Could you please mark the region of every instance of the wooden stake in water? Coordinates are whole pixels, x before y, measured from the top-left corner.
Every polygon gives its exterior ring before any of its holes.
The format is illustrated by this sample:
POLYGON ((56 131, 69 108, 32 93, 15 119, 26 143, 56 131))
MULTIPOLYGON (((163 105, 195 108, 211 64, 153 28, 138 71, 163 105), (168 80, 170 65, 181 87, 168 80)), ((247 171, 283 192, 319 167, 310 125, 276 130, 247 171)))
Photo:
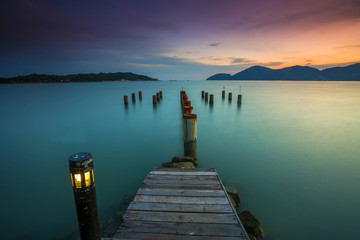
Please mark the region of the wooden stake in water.
POLYGON ((136 97, 135 93, 132 93, 132 102, 135 103, 136 101, 136 97))
POLYGON ((242 100, 242 96, 243 95, 239 94, 237 100, 237 104, 240 105, 241 105, 242 100))
POLYGON ((210 94, 210 103, 209 101, 210 105, 213 105, 214 101, 214 95, 212 94, 210 94))
POLYGON ((197 115, 195 114, 185 114, 183 115, 184 125, 184 156, 193 157, 196 161, 197 157, 197 115))

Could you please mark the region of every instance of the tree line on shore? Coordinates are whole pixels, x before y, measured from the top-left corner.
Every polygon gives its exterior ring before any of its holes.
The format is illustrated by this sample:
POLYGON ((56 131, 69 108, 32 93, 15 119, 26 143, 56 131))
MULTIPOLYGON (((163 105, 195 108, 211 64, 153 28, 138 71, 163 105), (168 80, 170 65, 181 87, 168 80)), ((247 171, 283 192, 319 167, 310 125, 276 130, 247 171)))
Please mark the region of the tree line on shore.
POLYGON ((92 73, 86 74, 80 73, 78 74, 60 75, 36 74, 36 73, 28 75, 6 78, 0 78, 0 83, 49 83, 77 82, 92 82, 115 81, 156 81, 159 79, 149 77, 144 75, 140 75, 129 72, 118 72, 114 73, 100 73, 96 74, 92 73))

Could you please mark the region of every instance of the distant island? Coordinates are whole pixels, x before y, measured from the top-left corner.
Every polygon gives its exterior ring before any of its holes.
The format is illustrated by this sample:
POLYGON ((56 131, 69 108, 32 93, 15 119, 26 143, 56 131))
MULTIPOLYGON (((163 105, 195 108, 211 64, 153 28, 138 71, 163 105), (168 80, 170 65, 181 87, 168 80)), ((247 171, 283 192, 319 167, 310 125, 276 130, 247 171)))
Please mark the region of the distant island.
POLYGON ((228 74, 224 73, 219 73, 212 76, 205 80, 288 80, 299 81, 303 80, 308 81, 322 81, 320 80, 329 81, 360 81, 360 63, 355 64, 344 67, 337 67, 329 68, 322 70, 307 66, 296 66, 288 67, 280 69, 273 69, 261 66, 255 66, 251 67, 233 75, 228 74))
POLYGON ((103 73, 93 74, 95 73, 86 74, 78 73, 80 74, 59 75, 37 74, 36 73, 28 75, 8 78, 0 78, 0 84, 19 83, 55 83, 78 82, 95 82, 118 81, 158 81, 158 79, 142 75, 135 74, 130 72, 118 72, 114 73, 103 73))

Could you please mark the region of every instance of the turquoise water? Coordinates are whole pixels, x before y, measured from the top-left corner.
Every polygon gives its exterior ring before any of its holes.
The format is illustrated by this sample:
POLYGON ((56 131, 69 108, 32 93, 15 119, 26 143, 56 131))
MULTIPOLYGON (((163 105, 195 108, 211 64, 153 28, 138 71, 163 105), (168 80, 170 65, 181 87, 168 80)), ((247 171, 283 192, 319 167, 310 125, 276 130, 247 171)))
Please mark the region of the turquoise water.
POLYGON ((360 82, 255 82, 245 81, 165 82, 136 82, 55 84, 0 85, 0 153, 1 215, 0 234, 3 239, 51 239, 63 237, 77 229, 76 213, 68 169, 68 157, 75 152, 87 151, 93 153, 95 164, 95 176, 99 213, 102 222, 106 222, 109 216, 125 194, 134 194, 151 167, 158 166, 183 152, 182 137, 182 121, 179 100, 179 90, 186 90, 198 117, 198 159, 201 167, 216 167, 225 185, 231 185, 239 189, 243 203, 241 209, 250 209, 262 222, 263 229, 274 238, 283 240, 290 239, 357 239, 360 215, 360 177, 358 173, 360 169, 360 82), (143 91, 143 100, 124 108, 122 96, 139 90, 143 91), (211 108, 201 98, 201 89, 215 94, 215 105, 211 108), (152 105, 151 96, 159 90, 163 91, 164 99, 155 109, 152 105), (222 86, 233 93, 233 101, 221 100, 222 86), (241 107, 237 107, 236 98, 240 84, 243 100, 241 107))

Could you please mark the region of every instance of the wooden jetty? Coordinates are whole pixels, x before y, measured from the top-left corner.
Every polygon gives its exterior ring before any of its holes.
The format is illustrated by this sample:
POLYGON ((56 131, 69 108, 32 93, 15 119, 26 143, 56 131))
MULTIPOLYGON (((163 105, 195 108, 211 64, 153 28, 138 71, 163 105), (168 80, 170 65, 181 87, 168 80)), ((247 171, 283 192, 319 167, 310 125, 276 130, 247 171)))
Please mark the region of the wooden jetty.
POLYGON ((234 239, 249 240, 248 236, 231 203, 223 185, 215 169, 211 168, 153 168, 144 180, 142 188, 139 189, 134 199, 129 206, 125 215, 123 223, 111 239, 189 239, 232 240, 234 239))

